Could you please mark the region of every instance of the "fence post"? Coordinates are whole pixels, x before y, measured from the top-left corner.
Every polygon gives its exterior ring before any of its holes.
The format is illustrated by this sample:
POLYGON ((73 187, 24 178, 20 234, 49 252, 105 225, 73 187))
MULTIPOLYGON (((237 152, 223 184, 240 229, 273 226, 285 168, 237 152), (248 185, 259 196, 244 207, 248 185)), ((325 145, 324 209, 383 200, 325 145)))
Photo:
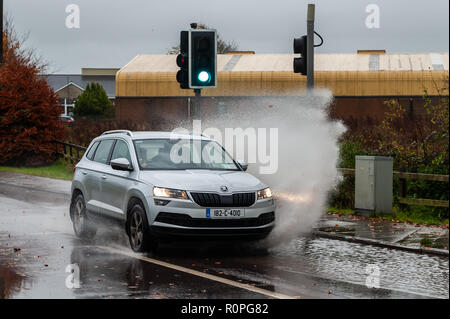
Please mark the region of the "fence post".
POLYGON ((66 144, 63 144, 64 159, 67 163, 67 155, 66 157, 67 153, 66 148, 66 144))
POLYGON ((72 146, 70 143, 69 147, 70 155, 70 163, 73 164, 73 155, 72 146))
MULTIPOLYGON (((401 185, 400 186, 400 197, 405 198, 406 198, 407 190, 407 182, 405 178, 401 178, 400 181, 401 185)), ((407 207, 407 205, 405 204, 401 204, 399 205, 402 210, 405 210, 407 207)))

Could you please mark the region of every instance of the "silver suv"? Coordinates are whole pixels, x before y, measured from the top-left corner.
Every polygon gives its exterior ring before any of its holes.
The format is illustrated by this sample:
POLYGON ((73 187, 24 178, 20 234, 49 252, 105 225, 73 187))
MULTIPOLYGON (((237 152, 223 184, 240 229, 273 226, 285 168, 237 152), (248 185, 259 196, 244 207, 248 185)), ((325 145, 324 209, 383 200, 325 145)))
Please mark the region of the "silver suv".
POLYGON ((125 230, 129 237, 131 248, 137 252, 147 251, 156 247, 157 242, 163 239, 179 239, 196 238, 257 240, 266 237, 274 227, 275 219, 275 207, 270 188, 246 171, 248 164, 235 162, 220 144, 204 136, 158 132, 109 131, 94 139, 80 162, 76 165, 71 189, 72 193, 70 215, 76 235, 81 238, 92 239, 96 234, 98 223, 104 224, 108 221, 119 223, 125 230))

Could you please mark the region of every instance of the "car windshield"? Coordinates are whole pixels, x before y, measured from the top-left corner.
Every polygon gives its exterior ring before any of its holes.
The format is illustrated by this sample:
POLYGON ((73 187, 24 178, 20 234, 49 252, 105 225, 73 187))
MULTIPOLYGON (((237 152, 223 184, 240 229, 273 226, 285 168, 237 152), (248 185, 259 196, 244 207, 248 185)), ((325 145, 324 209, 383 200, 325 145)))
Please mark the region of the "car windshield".
POLYGON ((218 143, 209 140, 191 139, 143 139, 141 140, 135 140, 134 143, 140 168, 144 170, 175 170, 196 169, 219 170, 240 170, 232 158, 218 143))

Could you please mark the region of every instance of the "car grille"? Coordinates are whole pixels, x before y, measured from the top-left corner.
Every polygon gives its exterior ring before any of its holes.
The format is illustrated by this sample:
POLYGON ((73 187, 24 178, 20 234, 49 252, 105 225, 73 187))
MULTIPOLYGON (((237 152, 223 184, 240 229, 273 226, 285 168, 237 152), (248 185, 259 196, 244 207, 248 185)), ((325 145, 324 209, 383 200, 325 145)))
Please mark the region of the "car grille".
POLYGON ((199 218, 193 218, 186 214, 160 212, 157 217, 156 221, 169 224, 188 227, 253 227, 262 226, 270 223, 275 220, 275 216, 274 212, 266 213, 262 214, 257 218, 228 219, 221 219, 199 218))
POLYGON ((255 200, 255 193, 237 193, 230 195, 221 195, 213 193, 196 193, 190 192, 194 202, 203 207, 248 207, 254 204, 255 200))

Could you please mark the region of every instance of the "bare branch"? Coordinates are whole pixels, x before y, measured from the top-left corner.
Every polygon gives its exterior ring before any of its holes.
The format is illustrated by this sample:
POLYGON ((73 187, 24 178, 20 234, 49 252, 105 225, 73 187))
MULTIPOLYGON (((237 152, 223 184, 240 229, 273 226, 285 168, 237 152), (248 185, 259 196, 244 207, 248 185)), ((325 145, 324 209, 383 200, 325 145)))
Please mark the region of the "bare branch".
MULTIPOLYGON (((217 53, 220 54, 226 54, 229 52, 238 50, 238 45, 234 42, 236 41, 228 42, 227 42, 221 39, 219 34, 217 34, 217 53)), ((174 46, 166 52, 168 53, 166 54, 178 54, 180 53, 180 49, 179 44, 178 46, 174 46)), ((201 30, 209 29, 209 27, 204 24, 198 24, 197 29, 203 29, 201 30)))

